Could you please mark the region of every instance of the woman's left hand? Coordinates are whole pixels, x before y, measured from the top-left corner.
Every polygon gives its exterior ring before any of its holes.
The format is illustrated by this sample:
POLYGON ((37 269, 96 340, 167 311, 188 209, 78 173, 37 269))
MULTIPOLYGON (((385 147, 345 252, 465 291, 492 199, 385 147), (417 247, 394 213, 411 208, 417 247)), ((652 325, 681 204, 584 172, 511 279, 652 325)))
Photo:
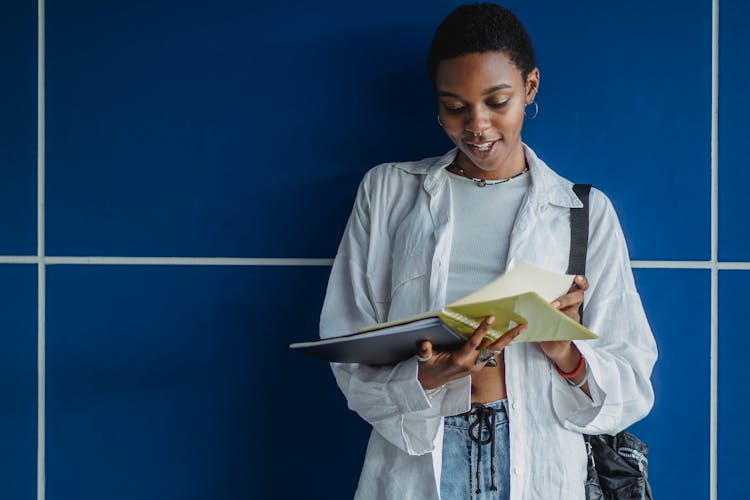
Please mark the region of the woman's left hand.
MULTIPOLYGON (((580 323, 580 307, 583 302, 584 291, 588 289, 589 285, 585 276, 581 275, 576 275, 574 281, 567 293, 552 302, 552 305, 575 321, 580 323)), ((572 343, 569 339, 562 341, 544 341, 539 343, 542 351, 564 371, 570 371, 565 369, 568 364, 575 356, 571 357, 572 351, 572 343)), ((573 368, 578 361, 578 358, 573 361, 573 368)))

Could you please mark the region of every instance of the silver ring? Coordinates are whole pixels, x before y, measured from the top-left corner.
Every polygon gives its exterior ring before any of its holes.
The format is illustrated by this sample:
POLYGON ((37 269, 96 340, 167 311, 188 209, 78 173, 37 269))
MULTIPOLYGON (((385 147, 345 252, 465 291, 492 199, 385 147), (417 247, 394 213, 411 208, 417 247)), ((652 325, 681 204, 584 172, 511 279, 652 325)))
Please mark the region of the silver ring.
MULTIPOLYGON (((489 361, 494 359, 498 354, 502 353, 502 350, 481 349, 475 363, 476 365, 480 365, 484 363, 488 363, 489 361)), ((492 367, 493 366, 497 366, 495 363, 492 367)))
POLYGON ((417 355, 417 359, 418 361, 423 363, 428 361, 433 357, 434 351, 432 352, 430 352, 429 356, 425 357, 424 357, 417 355))

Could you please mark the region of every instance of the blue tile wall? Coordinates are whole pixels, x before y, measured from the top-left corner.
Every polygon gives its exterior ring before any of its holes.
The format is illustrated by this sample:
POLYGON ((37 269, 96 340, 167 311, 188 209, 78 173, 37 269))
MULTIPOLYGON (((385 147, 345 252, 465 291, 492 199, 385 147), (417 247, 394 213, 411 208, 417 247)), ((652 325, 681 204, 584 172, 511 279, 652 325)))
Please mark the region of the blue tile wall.
POLYGON ((133 267, 67 266, 48 269, 47 328, 47 499, 108 500, 128 499, 287 498, 348 498, 353 494, 367 439, 367 428, 347 408, 327 365, 288 351, 287 344, 314 336, 329 268, 133 267))
POLYGON ((4 0, 0 5, 0 92, 0 253, 20 255, 36 254, 36 211, 37 189, 36 183, 37 161, 37 33, 36 2, 17 0, 4 0))
MULTIPOLYGON (((450 147, 436 123, 434 98, 425 68, 426 48, 437 24, 458 2, 409 3, 389 1, 365 5, 339 1, 276 8, 235 0, 171 2, 121 1, 107 4, 89 1, 50 3, 47 14, 48 145, 48 252, 61 255, 150 255, 331 257, 362 172, 377 163, 439 155, 450 147)), ((542 74, 539 117, 527 126, 527 139, 553 167, 580 182, 593 182, 612 195, 620 210, 635 258, 702 259, 709 257, 709 248, 710 2, 642 1, 602 9, 598 2, 543 3, 545 15, 539 16, 539 4, 510 2, 528 26, 537 47, 542 74), (661 91, 660 74, 672 81, 691 81, 691 86, 668 84, 669 92, 661 91), (655 194, 643 203, 644 190, 655 194)))
POLYGON ((747 417, 750 407, 748 403, 746 382, 750 377, 750 367, 745 356, 747 331, 747 310, 741 299, 750 285, 750 271, 724 271, 719 274, 719 292, 720 296, 719 313, 719 420, 718 459, 719 499, 745 498, 747 490, 745 457, 750 445, 747 430, 747 417))
MULTIPOLYGON (((452 147, 439 127, 424 60, 434 28, 459 1, 287 2, 282 5, 247 1, 46 0, 46 254, 56 256, 333 257, 362 173, 376 164, 439 155, 452 147)), ((329 267, 47 266, 46 500, 261 498, 352 498, 370 429, 347 408, 327 365, 288 351, 289 342, 314 338, 329 267)), ((635 0, 626 4, 509 0, 534 39, 541 75, 538 118, 525 124, 524 139, 558 172, 575 181, 592 183, 610 195, 619 213, 633 260, 707 260, 710 256, 711 1, 635 0)), ((708 270, 636 270, 636 279, 661 352, 653 377, 657 400, 651 415, 631 428, 649 443, 652 486, 657 498, 709 499, 710 283, 708 270)), ((0 8, 0 257, 36 254, 37 1, 4 0, 0 8)), ((0 428, 0 499, 35 499, 37 446, 37 266, 0 263, 0 376, 5 402, 0 428)), ((750 107, 746 91, 749 6, 739 0, 721 0, 719 259, 749 262, 744 126, 750 107)), ((744 430, 744 328, 738 297, 750 284, 750 271, 720 272, 719 498, 743 498, 744 430)))
POLYGON ((748 65, 747 48, 750 44, 750 35, 747 29, 748 19, 750 19, 750 4, 738 0, 722 0, 721 5, 720 30, 719 147, 720 176, 719 217, 719 256, 721 260, 750 261, 750 240, 747 236, 748 222, 747 218, 750 208, 750 197, 747 192, 750 181, 750 173, 748 166, 747 120, 750 113, 750 100, 748 96, 746 83, 750 77, 750 69, 748 65))
POLYGON ((702 270, 655 270, 637 269, 635 273, 637 285, 659 349, 659 356, 652 378, 655 394, 655 404, 648 417, 630 428, 649 445, 649 472, 655 498, 709 499, 710 445, 710 312, 710 272, 702 270), (688 308, 691 314, 684 314, 688 308))
POLYGON ((535 44, 541 75, 538 118, 525 124, 525 138, 552 167, 576 182, 595 184, 611 197, 619 213, 633 259, 702 260, 710 259, 710 183, 711 1, 692 2, 639 0, 634 2, 544 2, 541 10, 538 2, 519 2, 519 14, 528 27, 535 44))
MULTIPOLYGON (((359 7, 343 1, 325 5, 300 3, 276 10, 257 2, 222 0, 215 2, 152 2, 138 0, 108 3, 106 7, 99 2, 53 3, 48 8, 48 160, 49 252, 64 255, 168 255, 280 257, 332 257, 362 173, 378 162, 415 156, 417 150, 428 150, 425 138, 410 132, 416 128, 406 109, 415 93, 430 92, 421 61, 427 25, 414 34, 394 23, 393 11, 384 6, 359 7)), ((428 121, 434 130, 432 110, 428 121)))
POLYGON ((35 267, 16 265, 2 265, 0 269, 0 327, 2 342, 0 353, 0 393, 3 397, 0 423, 0 498, 16 500, 36 499, 37 418, 37 276, 35 267))

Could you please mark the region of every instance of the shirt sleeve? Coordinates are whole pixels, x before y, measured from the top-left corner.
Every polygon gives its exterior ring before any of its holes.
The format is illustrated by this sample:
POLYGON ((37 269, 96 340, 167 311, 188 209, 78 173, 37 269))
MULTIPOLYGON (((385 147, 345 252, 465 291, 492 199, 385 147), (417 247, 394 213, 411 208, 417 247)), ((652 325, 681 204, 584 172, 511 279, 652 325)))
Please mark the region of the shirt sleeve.
POLYGON ((657 358, 657 347, 634 283, 629 257, 622 230, 611 202, 599 190, 592 190, 589 243, 586 275, 590 285, 584 297, 583 322, 588 328, 599 335, 600 339, 574 342, 588 364, 591 399, 579 389, 571 386, 551 368, 553 406, 559 420, 566 428, 589 434, 614 434, 646 416, 653 405, 654 395, 650 377, 657 358))
MULTIPOLYGON (((357 413, 388 441, 410 455, 419 455, 431 452, 443 416, 461 413, 470 406, 469 377, 451 382, 441 391, 435 393, 432 398, 426 394, 417 378, 418 363, 415 356, 393 366, 372 366, 350 363, 332 363, 331 367, 339 387, 347 399, 349 408, 357 413)), ((384 250, 375 248, 371 237, 370 172, 362 182, 334 262, 321 315, 319 335, 323 338, 349 333, 378 322, 380 316, 372 288, 367 275, 367 265, 369 253, 384 250)))

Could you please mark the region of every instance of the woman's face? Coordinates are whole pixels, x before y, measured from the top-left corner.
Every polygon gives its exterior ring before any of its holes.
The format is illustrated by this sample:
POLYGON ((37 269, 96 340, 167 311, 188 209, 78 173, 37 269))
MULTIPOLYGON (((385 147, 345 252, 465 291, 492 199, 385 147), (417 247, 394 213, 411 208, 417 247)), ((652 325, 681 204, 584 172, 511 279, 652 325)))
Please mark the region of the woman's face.
POLYGON ((539 73, 536 68, 529 74, 524 84, 521 72, 504 52, 485 52, 470 54, 442 61, 437 68, 436 82, 440 120, 446 133, 460 150, 455 162, 473 176, 484 178, 503 178, 519 172, 525 163, 521 141, 525 107, 533 101, 539 84, 539 73))

